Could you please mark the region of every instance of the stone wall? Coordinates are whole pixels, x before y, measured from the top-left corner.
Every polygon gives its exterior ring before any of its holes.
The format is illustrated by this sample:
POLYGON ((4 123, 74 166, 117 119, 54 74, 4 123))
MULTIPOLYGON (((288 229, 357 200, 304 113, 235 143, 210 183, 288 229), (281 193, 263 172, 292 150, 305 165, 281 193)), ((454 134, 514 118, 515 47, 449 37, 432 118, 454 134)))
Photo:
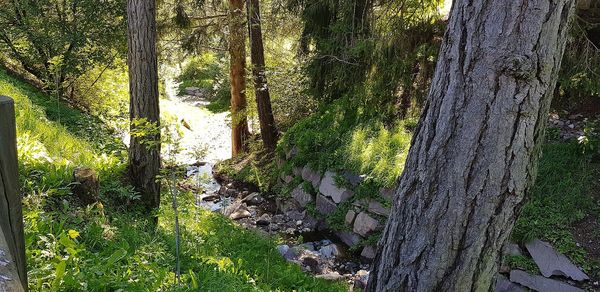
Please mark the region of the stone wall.
MULTIPOLYGON (((355 195, 355 191, 364 181, 364 176, 358 175, 345 171, 327 171, 323 173, 312 169, 308 164, 303 167, 294 167, 291 174, 280 176, 280 182, 291 187, 291 198, 280 204, 280 209, 305 209, 314 208, 317 217, 324 218, 343 211, 344 215, 344 228, 340 230, 333 230, 344 243, 351 247, 361 244, 372 235, 380 232, 384 226, 390 211, 391 201, 394 193, 393 189, 380 189, 378 193, 372 194, 367 198, 358 199, 355 195), (312 188, 307 188, 305 184, 310 184, 312 188)), ((367 259, 374 259, 376 247, 367 244, 362 248, 361 255, 367 259)), ((319 225, 329 228, 322 219, 319 225)))

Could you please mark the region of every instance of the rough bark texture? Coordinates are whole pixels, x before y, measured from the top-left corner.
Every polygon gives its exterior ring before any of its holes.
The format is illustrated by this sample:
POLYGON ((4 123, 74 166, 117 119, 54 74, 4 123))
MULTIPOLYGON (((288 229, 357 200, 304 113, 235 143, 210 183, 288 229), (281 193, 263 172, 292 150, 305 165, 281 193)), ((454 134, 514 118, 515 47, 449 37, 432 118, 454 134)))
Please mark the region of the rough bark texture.
MULTIPOLYGON (((155 18, 156 12, 155 1, 137 0, 127 0, 128 31, 128 58, 130 89, 130 120, 146 119, 151 123, 159 124, 159 109, 158 76, 156 49, 156 22, 155 18)), ((160 167, 160 143, 154 143, 151 147, 145 141, 160 141, 160 133, 152 133, 151 137, 131 137, 129 152, 129 172, 132 183, 136 190, 140 192, 144 203, 150 209, 158 208, 160 203, 160 184, 156 181, 156 177, 159 173, 160 167)))
POLYGON ((24 237, 21 198, 19 190, 16 132, 14 105, 13 100, 7 97, 0 96, 0 227, 2 231, 0 235, 6 238, 0 242, 5 241, 12 258, 15 263, 17 272, 23 287, 27 289, 27 280, 24 237))
POLYGON ((235 157, 240 153, 246 150, 246 144, 249 134, 246 112, 247 103, 245 92, 246 82, 245 78, 246 60, 245 35, 246 37, 243 12, 244 6, 244 0, 229 0, 229 42, 230 64, 231 102, 232 130, 232 156, 235 157))
POLYGON ((248 0, 247 9, 248 9, 249 29, 252 69, 257 107, 261 132, 261 136, 265 147, 270 150, 274 150, 277 144, 278 134, 272 110, 269 90, 265 73, 265 60, 261 24, 260 7, 259 0, 248 0))
POLYGON ((382 237, 367 291, 489 291, 498 268, 501 249, 513 227, 516 213, 535 178, 536 168, 550 103, 567 37, 569 20, 574 11, 574 0, 531 1, 527 0, 484 0, 480 1, 456 0, 454 4, 430 93, 414 136, 404 172, 395 196, 391 215, 382 237))

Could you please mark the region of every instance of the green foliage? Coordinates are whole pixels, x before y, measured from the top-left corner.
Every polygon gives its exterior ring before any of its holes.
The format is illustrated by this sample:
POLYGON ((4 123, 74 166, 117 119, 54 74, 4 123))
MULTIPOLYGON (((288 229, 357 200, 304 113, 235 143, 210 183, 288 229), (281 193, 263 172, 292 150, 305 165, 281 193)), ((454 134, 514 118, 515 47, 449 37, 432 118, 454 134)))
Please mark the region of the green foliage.
POLYGON ((176 81, 180 82, 179 89, 179 94, 185 94, 185 88, 192 87, 197 87, 207 91, 207 97, 211 100, 211 104, 207 108, 214 112, 223 112, 229 110, 230 94, 229 71, 229 64, 225 56, 221 54, 206 53, 200 56, 191 58, 184 66, 181 73, 176 77, 176 81))
POLYGON ((512 269, 519 269, 527 271, 530 273, 534 274, 538 274, 539 273, 539 269, 535 262, 530 258, 520 255, 510 255, 512 256, 508 256, 505 260, 505 263, 512 269))
POLYGON ((60 96, 64 94, 63 89, 70 86, 78 77, 92 69, 98 64, 110 64, 118 54, 122 56, 126 53, 125 28, 125 12, 123 0, 108 0, 102 2, 102 9, 98 9, 98 1, 92 0, 67 1, 51 0, 41 1, 12 1, 4 3, 0 8, 0 28, 0 37, 1 49, 4 53, 20 63, 24 69, 45 83, 47 87, 59 91, 60 96))

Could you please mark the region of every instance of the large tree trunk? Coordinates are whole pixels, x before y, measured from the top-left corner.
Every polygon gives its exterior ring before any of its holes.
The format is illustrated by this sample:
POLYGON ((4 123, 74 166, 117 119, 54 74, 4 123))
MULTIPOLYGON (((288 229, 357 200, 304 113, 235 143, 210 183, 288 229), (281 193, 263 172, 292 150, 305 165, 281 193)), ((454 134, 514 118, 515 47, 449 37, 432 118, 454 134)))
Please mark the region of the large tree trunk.
POLYGON ((269 90, 265 73, 265 62, 261 23, 260 9, 259 0, 248 0, 247 9, 248 9, 249 29, 251 53, 252 69, 257 107, 261 131, 261 135, 265 149, 274 150, 277 144, 278 134, 276 127, 272 110, 269 90))
MULTIPOLYGON (((158 75, 156 49, 156 12, 155 1, 139 0, 127 0, 128 31, 128 56, 130 96, 130 117, 132 124, 132 133, 135 128, 133 122, 144 120, 153 125, 159 126, 159 108, 158 75)), ((160 167, 160 131, 151 131, 145 136, 132 135, 129 150, 129 173, 134 187, 140 193, 147 208, 151 209, 158 208, 160 204, 160 184, 156 181, 156 177, 159 173, 160 167)))
POLYGON ((531 1, 527 0, 486 0, 476 1, 456 0, 454 5, 429 96, 424 108, 395 198, 390 218, 384 230, 367 291, 489 291, 500 262, 501 248, 511 233, 517 213, 534 180, 550 104, 567 37, 569 20, 574 12, 574 0, 531 1))
POLYGON ((247 104, 245 92, 246 83, 245 76, 246 60, 245 37, 245 29, 243 12, 244 4, 244 0, 229 0, 229 42, 230 64, 231 102, 232 136, 232 156, 235 157, 240 153, 246 151, 246 144, 249 134, 246 109, 247 109, 247 104))

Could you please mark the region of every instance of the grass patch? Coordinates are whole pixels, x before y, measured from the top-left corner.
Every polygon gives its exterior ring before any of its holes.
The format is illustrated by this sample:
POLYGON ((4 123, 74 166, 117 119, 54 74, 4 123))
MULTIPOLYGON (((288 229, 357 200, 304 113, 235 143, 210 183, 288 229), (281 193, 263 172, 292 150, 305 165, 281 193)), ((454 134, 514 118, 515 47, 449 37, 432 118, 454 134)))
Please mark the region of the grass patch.
POLYGON ((596 202, 591 194, 594 184, 594 178, 600 174, 588 161, 588 156, 583 154, 579 145, 575 143, 562 143, 549 143, 544 146, 543 155, 539 164, 539 171, 536 183, 532 189, 527 203, 523 207, 522 212, 516 223, 513 233, 513 240, 523 243, 538 238, 549 241, 561 252, 566 254, 577 264, 583 267, 585 271, 594 274, 600 273, 600 268, 592 263, 591 259, 584 249, 577 244, 572 234, 571 227, 574 223, 583 219, 590 214, 600 210, 600 205, 596 202))

